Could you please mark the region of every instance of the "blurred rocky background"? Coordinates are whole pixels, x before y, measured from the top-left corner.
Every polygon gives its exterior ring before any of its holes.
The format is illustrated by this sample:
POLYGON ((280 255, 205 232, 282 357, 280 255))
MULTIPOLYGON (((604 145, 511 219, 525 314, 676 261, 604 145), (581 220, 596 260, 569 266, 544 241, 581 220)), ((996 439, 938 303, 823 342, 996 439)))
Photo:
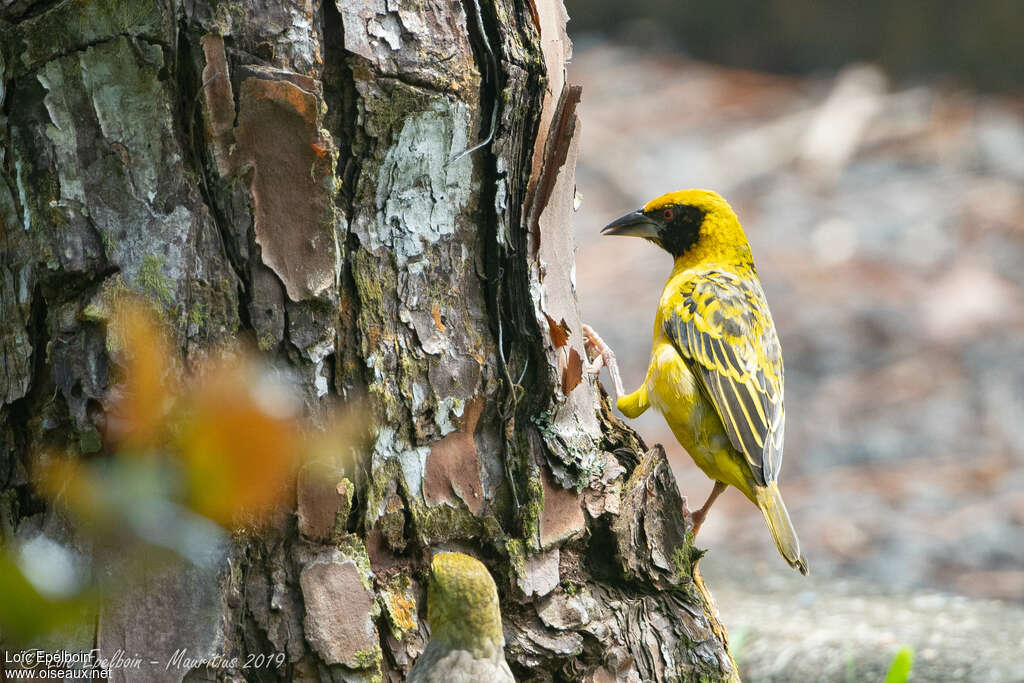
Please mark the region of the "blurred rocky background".
MULTIPOLYGON (((812 570, 810 580, 791 574, 777 555, 756 509, 732 489, 720 499, 701 533, 704 574, 717 599, 746 679, 755 680, 879 680, 900 644, 916 650, 914 680, 1023 681, 1018 654, 1024 650, 1024 231, 1024 73, 1020 56, 1024 3, 1014 2, 888 3, 790 2, 682 3, 656 0, 622 3, 568 1, 576 48, 569 79, 583 86, 576 277, 584 316, 616 350, 628 390, 644 378, 654 308, 670 266, 670 257, 643 241, 599 237, 601 226, 662 192, 688 187, 716 189, 730 200, 745 225, 783 344, 786 366, 787 435, 781 485, 812 570)), ((653 411, 633 423, 649 442, 661 442, 672 455, 683 495, 697 508, 712 488, 653 411)))

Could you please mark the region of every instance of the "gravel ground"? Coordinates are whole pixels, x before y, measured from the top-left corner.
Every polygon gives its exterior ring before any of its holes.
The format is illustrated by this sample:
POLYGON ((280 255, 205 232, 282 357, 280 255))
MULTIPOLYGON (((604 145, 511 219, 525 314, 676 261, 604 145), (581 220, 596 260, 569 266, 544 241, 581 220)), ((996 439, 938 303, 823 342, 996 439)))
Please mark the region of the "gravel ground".
POLYGON ((731 577, 712 590, 722 618, 729 626, 732 650, 744 680, 760 682, 826 681, 842 683, 883 680, 896 652, 904 646, 914 649, 913 682, 1007 683, 1024 681, 1021 654, 1024 650, 1024 608, 999 601, 974 599, 931 592, 887 593, 874 584, 858 580, 817 577, 806 579, 784 575, 762 576, 757 580, 759 591, 753 592, 735 562, 726 567, 709 562, 705 570, 731 577))

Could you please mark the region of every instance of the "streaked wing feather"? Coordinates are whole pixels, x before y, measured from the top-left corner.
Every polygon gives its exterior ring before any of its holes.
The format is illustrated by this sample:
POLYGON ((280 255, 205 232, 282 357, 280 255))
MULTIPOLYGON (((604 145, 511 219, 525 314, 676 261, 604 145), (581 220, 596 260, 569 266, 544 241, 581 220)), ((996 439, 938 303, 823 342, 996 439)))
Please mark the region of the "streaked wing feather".
POLYGON ((746 278, 723 271, 710 271, 687 282, 676 295, 664 327, 680 355, 689 363, 719 415, 733 446, 743 453, 760 484, 776 480, 782 458, 784 426, 783 386, 784 376, 781 348, 762 289, 753 274, 746 278))

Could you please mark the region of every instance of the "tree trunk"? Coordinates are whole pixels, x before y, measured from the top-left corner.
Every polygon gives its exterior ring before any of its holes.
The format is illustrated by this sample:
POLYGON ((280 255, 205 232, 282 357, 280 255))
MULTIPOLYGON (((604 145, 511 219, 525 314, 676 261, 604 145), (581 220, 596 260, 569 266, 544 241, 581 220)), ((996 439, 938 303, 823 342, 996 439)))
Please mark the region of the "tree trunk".
POLYGON ((152 578, 130 598, 106 602, 93 631, 62 647, 138 654, 143 668, 114 671, 121 680, 401 679, 425 644, 424 573, 434 548, 459 548, 485 560, 500 588, 509 663, 520 680, 722 680, 736 677, 723 630, 694 567, 699 555, 686 539, 679 494, 660 447, 649 450, 613 417, 596 384, 581 374, 583 351, 574 285, 572 228, 579 90, 565 83, 565 15, 560 0, 422 1, 124 0, 120 2, 1 0, 0 5, 0 221, 0 515, 7 540, 42 533, 68 544, 72 535, 32 491, 25 466, 30 452, 64 443, 85 455, 98 449, 109 375, 102 302, 113 287, 134 290, 164 308, 187 361, 236 336, 248 338, 298 378, 311 416, 322 416, 338 397, 363 403, 375 424, 373 449, 353 471, 339 471, 332 486, 298 477, 295 509, 260 534, 237 534, 215 575, 197 569, 152 578), (281 667, 255 670, 208 662, 162 665, 183 647, 191 659, 286 654, 281 667))

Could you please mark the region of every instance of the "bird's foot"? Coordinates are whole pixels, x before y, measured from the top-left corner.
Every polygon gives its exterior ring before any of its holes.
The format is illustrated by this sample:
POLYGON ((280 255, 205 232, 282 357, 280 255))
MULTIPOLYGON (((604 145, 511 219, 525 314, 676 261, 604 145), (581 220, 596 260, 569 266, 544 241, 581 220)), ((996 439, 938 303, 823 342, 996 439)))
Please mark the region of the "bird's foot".
POLYGON ((582 324, 582 333, 584 341, 584 346, 587 353, 587 360, 584 366, 584 370, 589 374, 598 375, 606 362, 606 355, 614 359, 614 354, 611 350, 590 325, 582 324))
POLYGON ((692 533, 695 538, 704 522, 709 511, 712 505, 715 501, 726 489, 727 485, 721 482, 716 481, 712 491, 707 500, 701 508, 692 512, 687 511, 685 497, 683 500, 684 515, 687 515, 692 523, 692 533))
POLYGON ((602 367, 607 367, 612 379, 617 398, 625 394, 615 355, 611 348, 606 344, 591 326, 583 323, 582 328, 584 344, 588 359, 584 367, 585 372, 595 376, 599 375, 602 367))
POLYGON ((689 518, 691 523, 693 536, 696 537, 700 529, 706 518, 707 511, 702 508, 698 510, 688 513, 689 518))
POLYGON ((681 496, 682 510, 685 527, 692 532, 695 538, 707 515, 707 510, 703 508, 696 510, 690 510, 688 507, 688 500, 686 496, 681 496))

